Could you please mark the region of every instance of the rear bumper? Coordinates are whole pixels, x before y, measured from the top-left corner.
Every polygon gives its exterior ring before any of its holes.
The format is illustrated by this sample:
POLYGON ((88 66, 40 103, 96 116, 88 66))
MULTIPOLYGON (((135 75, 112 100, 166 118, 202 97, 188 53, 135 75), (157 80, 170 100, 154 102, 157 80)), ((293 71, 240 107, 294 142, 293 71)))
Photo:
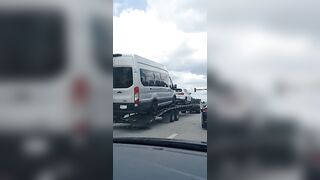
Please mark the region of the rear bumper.
POLYGON ((117 117, 132 113, 139 113, 146 112, 150 109, 151 105, 151 102, 142 102, 137 106, 135 106, 134 103, 113 103, 113 111, 114 117, 117 117))

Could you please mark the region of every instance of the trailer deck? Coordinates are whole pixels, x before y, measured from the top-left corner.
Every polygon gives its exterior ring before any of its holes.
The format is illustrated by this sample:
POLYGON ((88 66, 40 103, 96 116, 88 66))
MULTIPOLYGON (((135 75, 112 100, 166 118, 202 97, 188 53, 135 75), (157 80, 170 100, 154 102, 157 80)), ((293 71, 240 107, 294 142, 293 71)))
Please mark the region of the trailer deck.
POLYGON ((134 125, 145 126, 149 126, 153 121, 158 120, 162 120, 166 119, 170 122, 178 121, 179 119, 179 115, 181 111, 191 111, 193 108, 198 106, 198 104, 196 103, 189 103, 191 104, 181 105, 176 104, 176 105, 163 108, 158 111, 157 115, 154 116, 146 113, 145 114, 141 113, 134 113, 126 114, 120 117, 114 117, 113 122, 116 123, 128 123, 134 125))

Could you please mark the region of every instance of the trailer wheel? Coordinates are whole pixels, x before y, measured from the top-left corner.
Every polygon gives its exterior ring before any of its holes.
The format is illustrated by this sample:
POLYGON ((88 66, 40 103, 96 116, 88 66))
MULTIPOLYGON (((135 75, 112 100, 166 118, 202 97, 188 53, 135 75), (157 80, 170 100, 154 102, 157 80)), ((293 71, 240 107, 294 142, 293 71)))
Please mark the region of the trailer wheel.
POLYGON ((169 121, 170 123, 175 121, 175 115, 174 110, 171 110, 169 114, 169 121))
POLYGON ((174 120, 177 121, 178 121, 180 116, 179 115, 179 111, 178 110, 174 110, 174 120))

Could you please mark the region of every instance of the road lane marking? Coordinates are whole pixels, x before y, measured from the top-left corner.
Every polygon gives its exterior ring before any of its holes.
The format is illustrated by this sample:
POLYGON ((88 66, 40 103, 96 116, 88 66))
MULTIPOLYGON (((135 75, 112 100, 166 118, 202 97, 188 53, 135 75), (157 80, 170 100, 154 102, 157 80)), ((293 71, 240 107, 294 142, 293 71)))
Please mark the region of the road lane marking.
POLYGON ((166 138, 171 139, 175 138, 178 134, 174 133, 173 134, 166 138))

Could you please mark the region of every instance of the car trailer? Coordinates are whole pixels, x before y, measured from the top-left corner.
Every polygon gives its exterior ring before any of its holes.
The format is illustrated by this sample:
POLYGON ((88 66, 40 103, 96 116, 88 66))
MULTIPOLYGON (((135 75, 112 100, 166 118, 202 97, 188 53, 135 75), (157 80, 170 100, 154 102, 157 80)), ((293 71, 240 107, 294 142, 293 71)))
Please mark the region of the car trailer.
POLYGON ((158 120, 166 120, 171 123, 171 122, 178 121, 180 112, 192 111, 195 106, 197 106, 197 104, 193 103, 185 105, 171 105, 171 106, 160 109, 159 110, 156 115, 153 115, 149 113, 132 113, 128 114, 116 115, 113 118, 113 123, 128 123, 136 127, 149 127, 152 122, 158 120))

